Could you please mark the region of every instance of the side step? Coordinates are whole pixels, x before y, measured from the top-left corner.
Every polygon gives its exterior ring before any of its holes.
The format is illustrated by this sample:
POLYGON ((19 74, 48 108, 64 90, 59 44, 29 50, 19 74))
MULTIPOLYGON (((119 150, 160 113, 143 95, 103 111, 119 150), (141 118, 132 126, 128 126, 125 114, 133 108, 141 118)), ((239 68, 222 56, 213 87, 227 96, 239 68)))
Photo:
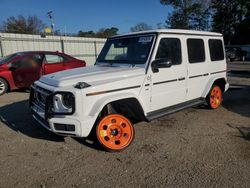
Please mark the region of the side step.
POLYGON ((205 103, 205 99, 203 98, 200 98, 192 100, 182 103, 172 106, 158 110, 151 112, 148 113, 146 118, 147 118, 148 121, 152 121, 153 120, 164 116, 167 115, 183 110, 191 107, 200 105, 205 103))

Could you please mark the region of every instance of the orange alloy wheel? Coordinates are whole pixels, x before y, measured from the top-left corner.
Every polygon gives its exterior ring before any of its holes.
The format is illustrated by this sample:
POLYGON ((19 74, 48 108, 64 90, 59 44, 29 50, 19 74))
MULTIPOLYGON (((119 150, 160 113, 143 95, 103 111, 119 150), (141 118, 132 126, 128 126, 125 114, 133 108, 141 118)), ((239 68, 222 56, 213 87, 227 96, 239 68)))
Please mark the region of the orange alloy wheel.
POLYGON ((219 86, 214 86, 211 91, 210 94, 210 105, 212 109, 217 109, 220 105, 222 101, 222 92, 219 86))
POLYGON ((106 116, 100 121, 98 125, 96 134, 99 141, 106 149, 114 151, 118 151, 124 149, 130 145, 133 139, 134 135, 134 131, 132 123, 125 117, 121 115, 116 114, 112 114, 106 116))

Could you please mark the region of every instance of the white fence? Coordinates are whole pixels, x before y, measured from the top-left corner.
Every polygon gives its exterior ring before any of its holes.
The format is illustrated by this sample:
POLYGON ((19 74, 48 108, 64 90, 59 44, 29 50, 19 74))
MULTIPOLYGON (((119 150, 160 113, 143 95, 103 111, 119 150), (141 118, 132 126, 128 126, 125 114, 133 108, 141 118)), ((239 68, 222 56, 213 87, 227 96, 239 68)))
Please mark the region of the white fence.
POLYGON ((94 63, 104 44, 107 39, 93 38, 74 37, 60 36, 47 36, 44 38, 39 35, 14 34, 7 33, 0 33, 0 57, 6 56, 6 55, 21 51, 57 51, 66 53, 77 58, 85 60, 88 66, 94 63))

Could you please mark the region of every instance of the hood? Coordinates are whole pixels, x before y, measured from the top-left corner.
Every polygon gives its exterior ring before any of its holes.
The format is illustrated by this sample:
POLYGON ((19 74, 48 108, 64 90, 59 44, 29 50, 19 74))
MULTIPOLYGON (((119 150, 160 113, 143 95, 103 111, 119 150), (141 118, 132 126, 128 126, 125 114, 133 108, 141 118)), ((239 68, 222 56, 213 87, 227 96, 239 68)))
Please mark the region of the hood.
POLYGON ((62 87, 76 84, 79 82, 85 82, 93 86, 93 85, 97 85, 109 82, 112 82, 122 80, 128 78, 140 76, 146 73, 144 68, 134 67, 123 67, 101 66, 87 66, 89 67, 78 68, 51 74, 41 77, 39 81, 40 81, 46 84, 56 87, 62 87))

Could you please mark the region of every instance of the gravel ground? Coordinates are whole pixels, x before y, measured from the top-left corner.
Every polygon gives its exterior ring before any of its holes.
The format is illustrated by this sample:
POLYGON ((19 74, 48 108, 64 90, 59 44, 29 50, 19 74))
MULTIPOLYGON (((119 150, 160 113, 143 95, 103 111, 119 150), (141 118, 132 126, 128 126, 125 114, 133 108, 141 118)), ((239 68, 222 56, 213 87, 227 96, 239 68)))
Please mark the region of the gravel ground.
POLYGON ((210 110, 203 106, 185 110, 148 123, 140 123, 135 126, 136 136, 133 143, 127 150, 117 153, 111 153, 103 151, 94 144, 85 140, 66 137, 61 137, 49 132, 40 126, 32 119, 28 109, 28 93, 22 91, 10 93, 0 97, 0 188, 16 187, 136 187, 250 187, 250 141, 243 137, 240 131, 250 128, 250 78, 241 75, 232 75, 229 80, 233 87, 225 94, 222 107, 217 110, 210 110))

